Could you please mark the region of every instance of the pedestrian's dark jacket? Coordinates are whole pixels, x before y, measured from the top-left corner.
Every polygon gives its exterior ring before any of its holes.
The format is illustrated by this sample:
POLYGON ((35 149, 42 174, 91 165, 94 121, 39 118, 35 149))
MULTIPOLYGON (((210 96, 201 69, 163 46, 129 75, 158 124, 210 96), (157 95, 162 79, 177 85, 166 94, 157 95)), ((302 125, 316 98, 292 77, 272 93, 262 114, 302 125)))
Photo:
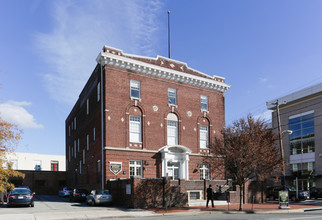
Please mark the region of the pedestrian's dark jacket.
POLYGON ((213 193, 212 188, 208 187, 210 188, 207 188, 207 196, 208 198, 212 198, 213 193))

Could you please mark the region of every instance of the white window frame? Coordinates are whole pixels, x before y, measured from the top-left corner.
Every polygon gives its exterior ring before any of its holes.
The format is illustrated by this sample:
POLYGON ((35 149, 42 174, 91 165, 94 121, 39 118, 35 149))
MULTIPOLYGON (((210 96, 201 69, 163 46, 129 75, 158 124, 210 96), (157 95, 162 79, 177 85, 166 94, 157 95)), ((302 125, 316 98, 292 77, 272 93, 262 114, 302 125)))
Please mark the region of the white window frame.
POLYGON ((172 88, 168 88, 168 104, 171 105, 175 105, 176 107, 177 103, 177 90, 172 88), (173 101, 169 101, 171 100, 174 99, 174 104, 173 102, 172 104, 173 101))
POLYGON ((140 99, 141 97, 141 82, 136 80, 130 80, 130 95, 131 99, 140 99), (134 91, 138 92, 138 97, 132 95, 132 91, 134 91))
POLYGON ((142 120, 140 116, 138 116, 130 115, 129 118, 129 141, 132 143, 142 143, 142 120))
POLYGON ((130 160, 129 163, 129 176, 138 177, 142 178, 143 176, 143 161, 141 160, 130 160), (135 169, 134 170, 134 175, 131 175, 131 168, 135 169), (138 175, 137 170, 138 167, 139 169, 140 175, 138 175), (133 164, 130 163, 133 162, 133 164))
POLYGON ((200 149, 209 149, 209 126, 200 125, 200 149))
POLYGON ((167 123, 167 145, 178 145, 178 122, 176 121, 168 120, 167 123))
POLYGON ((209 178, 209 169, 208 165, 202 164, 200 166, 200 179, 202 180, 207 179, 205 180, 209 180, 210 176, 209 178))
POLYGON ((208 96, 202 95, 200 95, 201 110, 201 111, 205 111, 208 112, 208 96))

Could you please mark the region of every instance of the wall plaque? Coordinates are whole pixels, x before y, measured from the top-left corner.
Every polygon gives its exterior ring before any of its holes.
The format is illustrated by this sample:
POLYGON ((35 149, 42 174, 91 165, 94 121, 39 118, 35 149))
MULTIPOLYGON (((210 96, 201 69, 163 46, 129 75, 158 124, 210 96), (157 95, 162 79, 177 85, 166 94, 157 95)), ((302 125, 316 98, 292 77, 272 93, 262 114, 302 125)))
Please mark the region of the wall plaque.
POLYGON ((122 163, 120 162, 110 162, 110 171, 116 175, 122 171, 122 163))

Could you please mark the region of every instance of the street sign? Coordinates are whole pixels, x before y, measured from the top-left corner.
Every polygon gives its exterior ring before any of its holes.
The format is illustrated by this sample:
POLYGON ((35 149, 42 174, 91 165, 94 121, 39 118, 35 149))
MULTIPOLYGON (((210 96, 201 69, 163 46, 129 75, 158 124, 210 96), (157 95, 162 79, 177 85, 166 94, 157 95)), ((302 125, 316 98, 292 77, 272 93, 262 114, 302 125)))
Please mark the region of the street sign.
POLYGON ((286 189, 285 191, 279 191, 279 206, 280 204, 279 208, 282 209, 288 209, 290 208, 289 203, 289 193, 286 189))

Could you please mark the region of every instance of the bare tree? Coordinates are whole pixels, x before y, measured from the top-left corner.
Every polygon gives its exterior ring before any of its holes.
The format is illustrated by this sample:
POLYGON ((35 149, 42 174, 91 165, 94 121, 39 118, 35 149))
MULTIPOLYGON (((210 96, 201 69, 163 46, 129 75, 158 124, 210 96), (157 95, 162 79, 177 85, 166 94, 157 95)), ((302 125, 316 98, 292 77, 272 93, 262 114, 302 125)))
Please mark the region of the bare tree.
POLYGON ((210 152, 214 157, 208 157, 207 159, 212 168, 219 172, 225 172, 226 176, 232 178, 240 187, 240 205, 239 210, 243 210, 243 193, 245 184, 248 180, 256 178, 258 179, 262 179, 271 175, 281 163, 279 152, 279 150, 276 146, 276 137, 264 122, 262 119, 255 119, 249 114, 246 119, 242 118, 236 121, 230 126, 222 130, 222 137, 216 137, 210 146, 210 152))

